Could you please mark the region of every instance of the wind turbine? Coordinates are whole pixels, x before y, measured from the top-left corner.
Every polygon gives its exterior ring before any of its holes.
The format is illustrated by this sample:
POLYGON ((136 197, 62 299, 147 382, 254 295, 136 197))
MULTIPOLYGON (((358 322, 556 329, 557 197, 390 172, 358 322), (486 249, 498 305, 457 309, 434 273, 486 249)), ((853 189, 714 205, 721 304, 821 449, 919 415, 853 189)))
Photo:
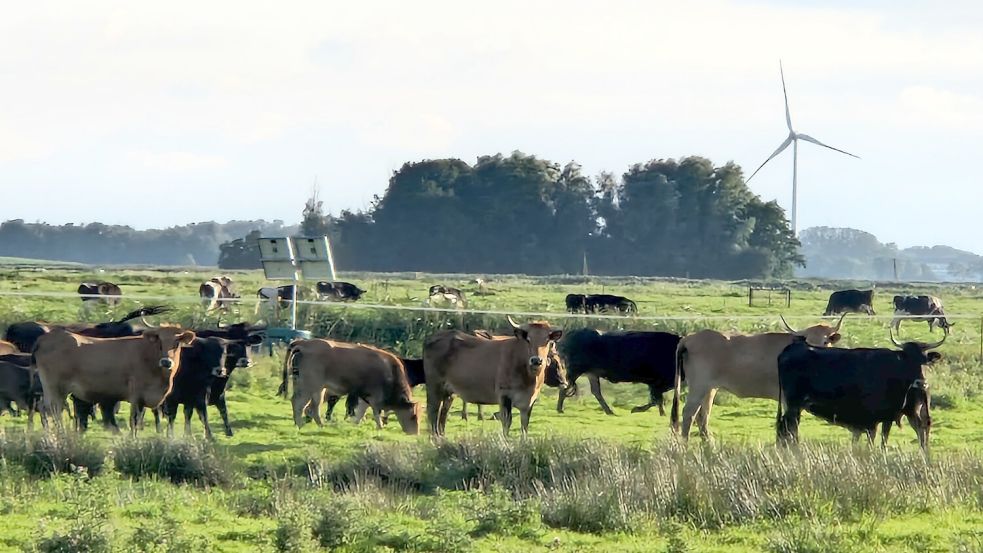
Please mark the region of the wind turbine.
POLYGON ((823 143, 816 139, 805 134, 795 132, 792 126, 782 65, 780 60, 780 70, 784 95, 786 120, 789 133, 787 137, 775 151, 751 175, 746 182, 750 181, 768 162, 780 154, 791 144, 793 148, 793 170, 792 193, 791 226, 794 235, 797 234, 796 220, 797 206, 797 161, 798 141, 802 140, 860 159, 858 156, 823 143))

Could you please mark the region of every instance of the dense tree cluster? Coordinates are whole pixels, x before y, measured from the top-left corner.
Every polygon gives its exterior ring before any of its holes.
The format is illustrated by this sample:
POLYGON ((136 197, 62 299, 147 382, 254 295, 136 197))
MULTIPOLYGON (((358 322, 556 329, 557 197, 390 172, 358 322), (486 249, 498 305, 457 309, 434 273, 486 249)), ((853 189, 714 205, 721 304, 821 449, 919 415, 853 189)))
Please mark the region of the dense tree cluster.
POLYGON ((295 228, 285 227, 282 221, 233 221, 223 224, 213 222, 197 223, 165 229, 137 230, 127 226, 107 225, 101 223, 56 225, 40 223, 27 223, 22 220, 10 220, 0 224, 0 256, 20 257, 100 264, 214 265, 218 262, 221 244, 246 234, 254 230, 282 234, 295 232, 295 228))
POLYGON ((339 262, 345 268, 382 271, 401 270, 535 274, 580 273, 585 253, 592 273, 732 278, 787 276, 803 262, 783 212, 775 202, 763 202, 746 187, 740 168, 731 162, 719 168, 705 158, 690 157, 679 160, 655 160, 631 167, 620 179, 605 173, 594 179, 584 175, 577 163, 557 164, 515 151, 512 155, 483 156, 473 166, 456 159, 431 160, 406 164, 391 177, 388 189, 368 213, 343 213, 331 226, 339 262))

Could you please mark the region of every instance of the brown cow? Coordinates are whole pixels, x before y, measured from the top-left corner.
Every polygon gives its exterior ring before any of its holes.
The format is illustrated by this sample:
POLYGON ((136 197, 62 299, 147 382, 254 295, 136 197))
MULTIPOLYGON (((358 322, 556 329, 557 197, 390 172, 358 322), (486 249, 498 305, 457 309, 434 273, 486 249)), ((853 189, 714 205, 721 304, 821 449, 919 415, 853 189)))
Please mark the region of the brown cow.
POLYGON ((412 401, 412 393, 404 366, 398 357, 388 352, 371 346, 320 339, 292 341, 286 352, 283 369, 283 379, 280 390, 285 398, 288 391, 288 371, 294 374, 294 391, 291 399, 295 424, 300 428, 305 422, 304 415, 308 408, 318 426, 323 426, 319 412, 325 389, 331 395, 355 394, 373 408, 373 415, 378 428, 382 427, 381 414, 384 409, 395 412, 402 428, 408 434, 417 434, 419 430, 419 405, 412 401))
POLYGON ((180 348, 194 341, 195 334, 175 326, 163 326, 145 330, 141 336, 114 338, 93 338, 83 336, 58 328, 39 338, 34 348, 32 369, 38 373, 43 387, 45 411, 53 416, 56 425, 61 425, 61 413, 65 406, 65 398, 69 394, 89 403, 98 403, 110 401, 127 401, 131 404, 130 427, 134 435, 144 407, 157 408, 170 391, 180 363, 180 348))
POLYGON ((19 349, 12 343, 6 341, 0 340, 0 355, 6 355, 20 353, 19 349))
POLYGON ((490 339, 455 330, 440 331, 426 341, 424 348, 424 368, 426 375, 428 403, 428 417, 432 435, 444 435, 448 413, 455 394, 470 403, 499 405, 499 418, 505 435, 511 427, 513 406, 520 411, 522 433, 527 434, 530 414, 545 379, 547 361, 555 341, 561 337, 563 331, 552 329, 548 322, 542 321, 519 325, 508 317, 514 336, 490 339))
POLYGON ((760 398, 777 400, 779 389, 777 360, 782 351, 793 342, 794 336, 803 336, 809 344, 819 347, 827 347, 840 340, 839 330, 846 314, 844 313, 834 328, 822 323, 796 332, 781 318, 787 332, 752 335, 730 335, 711 330, 704 330, 684 337, 677 346, 674 394, 670 420, 672 431, 679 431, 679 399, 683 374, 689 389, 682 416, 682 437, 687 440, 694 416, 698 416, 697 421, 702 439, 709 438, 708 422, 715 395, 718 389, 722 388, 741 398, 760 398))

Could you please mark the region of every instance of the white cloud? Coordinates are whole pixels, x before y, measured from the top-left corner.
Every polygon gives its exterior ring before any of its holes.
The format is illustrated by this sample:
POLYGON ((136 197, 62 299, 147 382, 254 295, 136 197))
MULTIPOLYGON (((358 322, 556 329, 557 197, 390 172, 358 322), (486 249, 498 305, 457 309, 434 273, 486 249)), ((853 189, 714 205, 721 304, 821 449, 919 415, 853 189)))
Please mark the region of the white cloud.
POLYGON ((900 114, 908 126, 921 126, 967 130, 983 130, 983 97, 971 94, 962 94, 930 86, 920 85, 907 87, 899 93, 898 106, 900 114))

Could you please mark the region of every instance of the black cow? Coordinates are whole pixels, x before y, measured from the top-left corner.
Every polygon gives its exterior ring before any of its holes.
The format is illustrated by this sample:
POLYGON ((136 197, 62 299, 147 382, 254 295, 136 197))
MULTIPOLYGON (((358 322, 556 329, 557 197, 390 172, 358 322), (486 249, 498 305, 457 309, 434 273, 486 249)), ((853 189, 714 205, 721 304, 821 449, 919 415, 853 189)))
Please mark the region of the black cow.
POLYGON ((878 424, 882 425, 882 444, 886 444, 892 422, 900 425, 900 418, 905 415, 917 434, 922 449, 927 450, 931 424, 929 393, 922 366, 940 360, 941 354, 929 350, 939 347, 946 339, 930 344, 914 342, 898 343, 891 330, 891 341, 901 349, 871 348, 844 349, 813 347, 799 336, 778 357, 779 383, 779 403, 776 421, 778 443, 798 442, 798 425, 803 408, 823 420, 849 428, 856 439, 864 432, 872 442, 878 424))
POLYGON ((570 313, 587 313, 586 296, 583 294, 568 294, 565 299, 566 310, 570 313))
POLYGON ((237 368, 244 368, 250 365, 250 345, 261 341, 260 336, 254 335, 247 340, 228 340, 218 337, 196 338, 192 345, 181 350, 181 368, 175 376, 172 389, 161 405, 168 422, 168 434, 172 435, 178 405, 184 405, 185 425, 185 434, 191 434, 191 412, 196 411, 203 425, 206 438, 213 439, 207 413, 207 405, 213 405, 217 407, 222 418, 227 436, 232 436, 233 432, 229 421, 225 396, 225 390, 232 372, 237 368))
POLYGON ((59 325, 37 322, 23 322, 11 324, 6 331, 4 339, 12 343, 23 352, 27 353, 32 351, 37 339, 54 328, 64 328, 72 332, 90 337, 107 338, 132 336, 137 335, 144 330, 147 326, 133 322, 134 319, 166 313, 171 309, 164 306, 148 306, 129 313, 119 320, 94 324, 79 324, 59 325))
POLYGON ((121 288, 116 284, 108 282, 84 282, 79 285, 77 291, 84 305, 96 302, 101 302, 111 306, 118 305, 122 294, 121 288))
POLYGON ((31 356, 27 354, 9 354, 0 356, 0 413, 7 411, 16 416, 20 415, 19 409, 26 409, 28 414, 28 429, 33 426, 34 411, 39 411, 41 396, 41 386, 39 378, 35 375, 33 387, 31 382, 30 365, 31 356))
POLYGON ((863 291, 854 289, 834 291, 830 296, 823 316, 829 316, 844 313, 865 313, 870 316, 876 315, 873 308, 873 300, 874 290, 867 290, 863 291))
POLYGON ((557 410, 562 413, 564 399, 576 393, 576 380, 582 375, 587 374, 591 390, 604 412, 610 415, 614 413, 601 395, 600 378, 616 383, 623 382, 640 383, 648 386, 650 398, 649 404, 632 408, 633 413, 647 410, 653 406, 658 406, 660 415, 664 415, 662 393, 673 389, 676 369, 676 349, 681 338, 675 334, 660 332, 615 332, 603 333, 594 329, 579 329, 566 333, 557 345, 561 357, 566 366, 568 387, 559 397, 557 410))
POLYGON ((351 283, 339 281, 331 282, 321 281, 316 283, 316 290, 319 301, 358 301, 366 291, 351 283))
POLYGON ((897 295, 893 299, 895 314, 892 324, 894 330, 898 331, 902 319, 918 320, 928 322, 930 331, 934 331, 936 323, 947 334, 954 323, 950 323, 946 320, 941 300, 937 297, 924 295, 914 296, 905 296, 897 295))
POLYGON ((589 313, 596 313, 599 311, 606 311, 610 309, 626 314, 637 313, 637 306, 634 301, 622 296, 606 294, 592 294, 585 297, 585 311, 589 313))

